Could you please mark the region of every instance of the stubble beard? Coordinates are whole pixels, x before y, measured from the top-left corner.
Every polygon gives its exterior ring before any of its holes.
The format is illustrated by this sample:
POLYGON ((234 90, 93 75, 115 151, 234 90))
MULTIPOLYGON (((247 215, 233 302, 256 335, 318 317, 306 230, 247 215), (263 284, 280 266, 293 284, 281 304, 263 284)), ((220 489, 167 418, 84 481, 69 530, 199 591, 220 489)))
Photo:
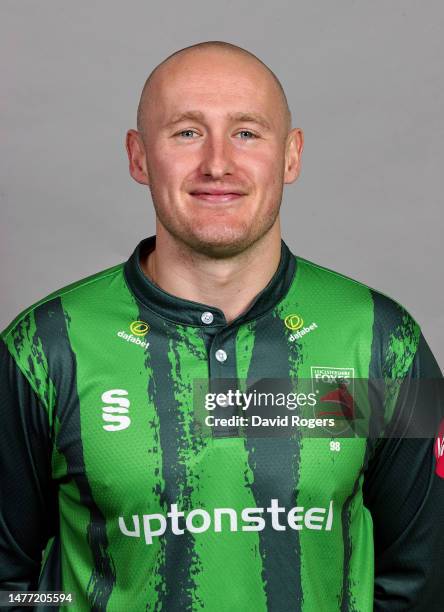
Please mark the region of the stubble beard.
POLYGON ((269 210, 264 214, 255 216, 252 223, 248 225, 244 223, 233 226, 220 224, 216 227, 209 224, 193 224, 188 221, 182 222, 175 217, 164 213, 162 207, 156 205, 153 197, 153 201, 158 220, 166 230, 170 234, 187 249, 212 258, 221 259, 235 256, 245 251, 269 232, 274 225, 279 214, 281 203, 269 210))

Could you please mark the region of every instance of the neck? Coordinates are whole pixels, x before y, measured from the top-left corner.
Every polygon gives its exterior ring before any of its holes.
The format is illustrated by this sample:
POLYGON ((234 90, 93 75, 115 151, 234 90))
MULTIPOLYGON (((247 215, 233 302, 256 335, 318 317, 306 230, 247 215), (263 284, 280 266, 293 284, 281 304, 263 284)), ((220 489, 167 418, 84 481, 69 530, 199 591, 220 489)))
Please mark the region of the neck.
POLYGON ((270 281, 278 267, 281 253, 281 242, 279 218, 270 231, 243 252, 228 258, 213 258, 195 251, 177 240, 158 223, 156 231, 156 248, 140 263, 146 276, 163 290, 177 297, 217 307, 223 312, 228 323, 246 311, 256 296, 270 281))

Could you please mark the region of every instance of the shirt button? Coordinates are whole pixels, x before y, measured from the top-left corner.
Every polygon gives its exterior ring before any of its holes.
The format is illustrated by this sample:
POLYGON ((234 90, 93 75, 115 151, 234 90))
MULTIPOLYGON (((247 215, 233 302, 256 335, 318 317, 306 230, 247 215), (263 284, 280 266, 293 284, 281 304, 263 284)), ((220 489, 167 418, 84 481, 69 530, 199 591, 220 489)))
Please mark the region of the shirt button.
POLYGON ((211 324, 213 321, 214 317, 212 313, 207 311, 201 315, 201 321, 206 324, 211 324))
POLYGON ((224 350, 220 349, 218 350, 217 350, 215 354, 216 358, 219 362, 225 362, 227 358, 227 354, 224 350))

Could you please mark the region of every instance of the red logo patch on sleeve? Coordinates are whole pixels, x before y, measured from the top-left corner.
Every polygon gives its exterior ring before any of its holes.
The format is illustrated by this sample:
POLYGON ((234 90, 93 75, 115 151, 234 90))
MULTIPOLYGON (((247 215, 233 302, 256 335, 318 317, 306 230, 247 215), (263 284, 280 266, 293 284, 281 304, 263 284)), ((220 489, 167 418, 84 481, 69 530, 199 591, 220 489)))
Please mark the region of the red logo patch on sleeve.
POLYGON ((440 424, 440 425, 437 437, 435 440, 434 448, 434 452, 436 460, 435 472, 439 477, 444 478, 444 418, 440 424))

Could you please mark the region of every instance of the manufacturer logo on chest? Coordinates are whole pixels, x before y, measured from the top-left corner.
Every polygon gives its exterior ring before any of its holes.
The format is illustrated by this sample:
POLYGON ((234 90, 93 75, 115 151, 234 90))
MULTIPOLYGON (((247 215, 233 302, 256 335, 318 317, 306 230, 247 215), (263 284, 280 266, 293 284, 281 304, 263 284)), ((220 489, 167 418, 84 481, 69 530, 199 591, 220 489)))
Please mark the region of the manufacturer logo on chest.
POLYGON ((102 419, 109 424, 103 425, 103 428, 107 431, 118 431, 128 428, 131 423, 130 417, 128 416, 130 404, 130 400, 126 396, 128 395, 128 391, 121 389, 112 389, 104 392, 101 397, 103 403, 102 410, 102 419))

